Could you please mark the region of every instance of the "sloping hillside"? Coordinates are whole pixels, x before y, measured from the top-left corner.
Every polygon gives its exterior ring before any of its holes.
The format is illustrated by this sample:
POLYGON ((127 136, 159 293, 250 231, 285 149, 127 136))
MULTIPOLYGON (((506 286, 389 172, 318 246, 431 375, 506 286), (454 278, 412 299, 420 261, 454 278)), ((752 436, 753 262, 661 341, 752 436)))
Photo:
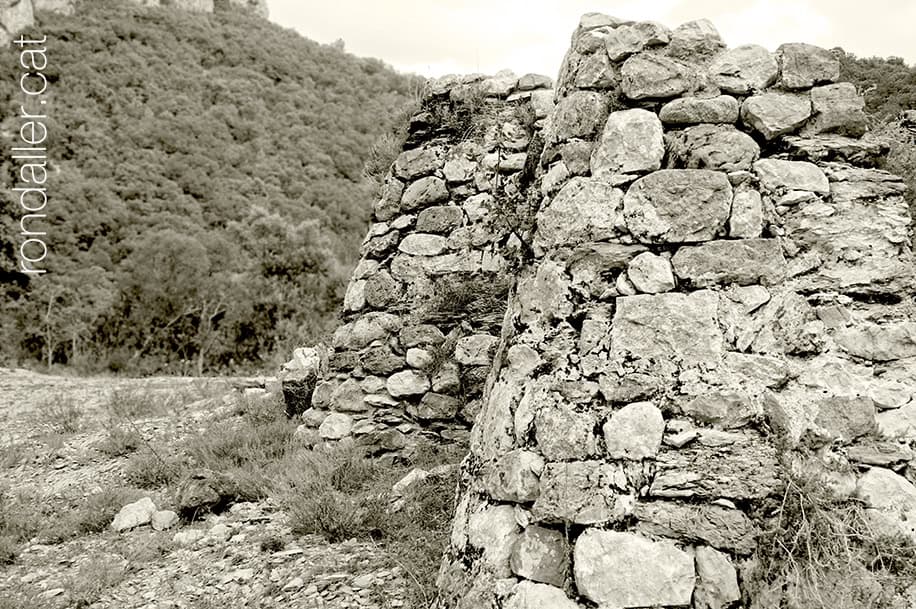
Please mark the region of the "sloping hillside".
MULTIPOLYGON (((325 331, 339 304, 345 279, 367 222, 373 191, 360 178, 369 147, 406 102, 412 83, 377 60, 352 57, 337 46, 320 45, 256 17, 239 13, 207 15, 143 8, 102 0, 83 4, 74 17, 39 12, 37 25, 26 33, 48 35, 50 161, 47 275, 29 285, 12 285, 21 212, 8 193, 0 217, 4 227, 2 269, 7 285, 0 320, 3 357, 9 361, 49 360, 92 367, 97 362, 115 369, 175 371, 182 359, 205 371, 243 365, 257 366, 296 342, 313 339, 325 331)), ((3 131, 8 143, 19 129, 18 57, 9 50, 0 62, 0 99, 5 100, 3 131)), ((4 144, 2 170, 7 182, 15 182, 18 169, 4 144)))

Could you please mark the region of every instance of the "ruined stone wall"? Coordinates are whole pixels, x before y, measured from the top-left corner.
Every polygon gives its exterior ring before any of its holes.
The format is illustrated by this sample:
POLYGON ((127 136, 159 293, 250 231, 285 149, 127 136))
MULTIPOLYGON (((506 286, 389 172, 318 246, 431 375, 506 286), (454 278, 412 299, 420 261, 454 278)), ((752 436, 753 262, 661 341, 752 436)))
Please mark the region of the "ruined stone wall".
MULTIPOLYGON (((307 430, 299 434, 313 442, 352 439, 376 453, 400 451, 422 435, 436 441, 467 442, 468 430, 480 404, 480 393, 496 347, 507 296, 510 261, 522 246, 513 236, 526 214, 522 192, 533 174, 540 153, 537 132, 552 106, 551 80, 543 77, 502 74, 491 78, 445 79, 432 84, 419 112, 411 120, 407 143, 388 173, 344 301, 343 323, 334 334, 326 370, 310 398, 298 407, 307 430)), ((297 388, 288 378, 285 382, 288 406, 297 388)))
POLYGON ((632 23, 589 13, 575 33, 558 81, 556 107, 547 121, 541 178, 531 196, 539 200, 531 261, 520 270, 463 471, 456 518, 440 576, 441 607, 535 609, 780 606, 781 581, 765 600, 754 574, 758 535, 778 506, 786 477, 802 472, 819 475, 835 497, 859 497, 874 528, 916 541, 916 482, 911 446, 916 438, 916 353, 910 223, 901 179, 874 167, 883 149, 865 140, 863 101, 851 84, 838 83, 839 63, 828 51, 804 44, 786 44, 773 53, 753 45, 726 50, 712 24, 698 20, 670 30, 656 23, 632 23))

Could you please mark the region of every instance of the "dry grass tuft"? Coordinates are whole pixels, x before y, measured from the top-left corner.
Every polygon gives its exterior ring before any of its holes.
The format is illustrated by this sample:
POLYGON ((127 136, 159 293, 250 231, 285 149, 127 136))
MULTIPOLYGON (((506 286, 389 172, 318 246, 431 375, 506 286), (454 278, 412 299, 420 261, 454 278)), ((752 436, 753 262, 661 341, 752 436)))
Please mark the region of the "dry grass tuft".
POLYGON ((497 330, 501 325, 507 306, 509 283, 505 277, 499 277, 493 274, 478 274, 460 273, 441 278, 434 285, 432 294, 427 303, 416 312, 419 323, 431 323, 444 328, 452 327, 464 322, 470 323, 473 327, 485 330, 497 330))
POLYGON ((375 540, 384 548, 392 564, 400 566, 409 576, 407 607, 429 607, 435 595, 435 582, 454 511, 453 502, 457 475, 431 477, 410 487, 402 498, 404 507, 400 511, 389 513, 390 492, 392 485, 415 467, 430 469, 438 465, 457 462, 459 449, 421 445, 409 463, 383 468, 377 460, 367 458, 355 447, 304 450, 290 456, 284 465, 283 491, 279 494, 295 534, 318 534, 333 542, 354 538, 375 540))
POLYGON ((753 590, 766 597, 781 596, 787 607, 803 607, 807 609, 857 609, 863 607, 892 609, 894 596, 916 579, 916 544, 884 534, 873 527, 859 501, 834 497, 824 480, 817 476, 790 474, 785 477, 785 488, 777 516, 758 542, 759 569, 753 590))
POLYGON ((75 399, 60 393, 37 404, 37 424, 58 434, 71 434, 80 431, 83 413, 77 405, 75 399))

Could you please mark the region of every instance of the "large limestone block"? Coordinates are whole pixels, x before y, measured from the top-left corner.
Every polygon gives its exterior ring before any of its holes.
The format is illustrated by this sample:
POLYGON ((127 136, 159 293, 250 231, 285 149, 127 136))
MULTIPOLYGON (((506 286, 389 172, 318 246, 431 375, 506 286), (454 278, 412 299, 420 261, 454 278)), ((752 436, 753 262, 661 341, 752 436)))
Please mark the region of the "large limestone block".
POLYGON ((857 93, 856 87, 851 83, 845 82, 813 88, 810 92, 814 116, 805 134, 835 133, 855 137, 861 137, 865 133, 867 125, 865 111, 865 98, 857 93))
POLYGON ((153 516, 158 510, 150 497, 144 497, 135 502, 123 506, 112 521, 111 528, 118 532, 129 530, 150 523, 153 516))
POLYGON ((418 215, 416 223, 416 230, 423 233, 448 233, 461 226, 464 219, 464 214, 461 207, 454 205, 444 205, 431 207, 424 210, 418 215))
MULTIPOLYGON (((916 440, 916 401, 911 401, 901 407, 881 412, 877 414, 876 419, 879 432, 884 437, 893 439, 916 440)), ((898 392, 897 399, 903 399, 898 392)))
POLYGON ((352 378, 348 378, 342 383, 336 386, 331 394, 330 403, 331 409, 342 412, 362 412, 368 410, 369 408, 365 401, 365 393, 356 380, 352 378))
POLYGON ((627 267, 627 276, 632 284, 639 292, 651 294, 667 292, 674 289, 675 283, 670 260, 664 257, 656 255, 650 252, 644 252, 635 257, 627 267))
POLYGON ((594 456, 597 452, 597 437, 594 431, 598 421, 592 413, 578 412, 564 404, 544 405, 538 410, 535 418, 536 438, 538 447, 548 460, 563 460, 584 459, 594 456))
POLYGON ((795 190, 813 192, 819 194, 829 194, 830 188, 827 178, 822 170, 812 163, 804 161, 791 161, 767 158, 754 162, 754 170, 757 174, 763 187, 773 192, 782 192, 795 190))
POLYGON ((484 366, 489 365, 496 348, 499 341, 497 337, 487 334, 476 334, 459 339, 455 347, 455 360, 460 364, 467 366, 484 366))
POLYGON ((603 431, 607 453, 613 459, 641 460, 654 458, 660 447, 665 426, 665 422, 661 411, 653 404, 648 401, 629 404, 614 412, 603 426, 603 431))
POLYGON ((728 235, 733 238, 755 238, 761 236, 764 226, 764 218, 762 198, 757 190, 745 187, 739 187, 734 194, 731 213, 728 224, 728 235))
POLYGON ((548 205, 539 212, 537 219, 537 230, 534 241, 536 246, 547 250, 562 246, 570 246, 583 243, 609 240, 619 234, 625 226, 622 214, 624 196, 622 191, 611 184, 598 178, 576 177, 566 183, 560 191, 548 205))
POLYGON ((568 598, 562 589, 550 585, 526 581, 522 581, 516 587, 512 596, 508 602, 507 609, 580 609, 580 605, 568 598))
POLYGON ((693 75, 690 67, 683 63, 663 56, 646 53, 639 53, 626 60, 621 68, 621 88, 626 97, 633 100, 650 99, 660 99, 676 97, 688 90, 693 75))
POLYGON ((470 514, 468 525, 468 540, 470 544, 482 550, 482 561, 489 566, 497 577, 511 577, 509 562, 513 547, 519 537, 520 532, 516 520, 514 507, 506 505, 498 505, 470 514))
POLYGON ((616 62, 624 59, 640 51, 649 46, 656 46, 665 44, 669 42, 669 32, 666 27, 654 22, 641 22, 630 25, 622 25, 608 32, 605 38, 605 46, 609 59, 616 62))
POLYGON ((780 84, 785 88, 794 89, 800 89, 812 87, 816 84, 834 82, 839 79, 840 69, 839 60, 828 50, 805 43, 788 43, 780 46, 777 51, 780 60, 781 70, 780 84))
POLYGON ((863 500, 869 509, 870 515, 878 524, 882 533, 902 535, 916 542, 916 487, 907 479, 888 469, 874 466, 861 476, 857 484, 856 495, 863 500))
POLYGON ((746 98, 741 109, 741 117, 744 123, 751 127, 761 134, 765 139, 769 140, 781 135, 788 134, 800 128, 812 114, 812 106, 809 97, 799 95, 780 93, 763 93, 746 98))
POLYGON ((341 326, 335 331, 332 341, 332 346, 337 349, 359 350, 365 347, 374 341, 383 340, 391 334, 397 333, 401 329, 402 322, 398 316, 388 313, 377 312, 367 314, 350 323, 341 326))
MULTIPOLYGON (((806 291, 838 291, 844 293, 871 295, 912 293, 916 281, 908 243, 910 216, 905 200, 899 196, 896 181, 883 181, 884 173, 876 170, 857 170, 847 181, 830 181, 831 201, 827 203, 817 200, 800 203, 782 215, 786 236, 809 256, 816 256, 817 266, 798 278, 806 291)), ((844 176, 831 172, 831 179, 844 176)))
POLYGON ((655 295, 641 295, 618 298, 611 333, 612 355, 620 362, 631 356, 637 358, 681 361, 686 364, 717 362, 724 352, 723 338, 717 321, 718 297, 714 291, 700 290, 689 294, 671 293, 655 295))
POLYGON ((431 176, 427 176, 419 179, 408 186, 403 193, 401 201, 401 210, 408 211, 435 204, 448 199, 448 192, 445 181, 440 178, 431 176))
POLYGON ((738 583, 736 569, 726 554, 708 547, 701 546, 696 548, 695 557, 698 580, 694 598, 694 608, 699 609, 722 609, 741 599, 741 593, 738 583))
POLYGON ((679 249, 672 259, 674 270, 678 278, 689 286, 696 287, 709 287, 732 284, 745 285, 757 284, 774 285, 783 281, 786 275, 786 262, 778 239, 715 240, 695 246, 686 246, 679 249))
POLYGON ((752 165, 760 156, 760 147, 751 136, 730 125, 698 125, 679 131, 669 131, 665 138, 668 151, 667 167, 672 168, 703 169, 718 170, 728 172, 751 169, 752 165))
POLYGON ((389 377, 386 383, 386 387, 388 392, 392 397, 397 398, 420 395, 429 390, 431 386, 429 377, 427 375, 415 370, 405 370, 396 373, 389 377))
POLYGON ((395 175, 403 180, 411 180, 426 175, 432 174, 443 166, 445 157, 445 148, 441 146, 430 146, 404 151, 396 159, 394 166, 395 175))
POLYGON ((646 243, 683 243, 707 241, 712 239, 723 230, 729 216, 732 200, 732 189, 725 174, 715 171, 695 169, 657 171, 642 178, 631 185, 624 198, 624 218, 631 233, 640 241, 646 243))
POLYGON ((835 134, 819 134, 814 136, 805 137, 797 136, 786 136, 782 139, 786 152, 793 158, 815 162, 826 161, 845 161, 861 167, 873 167, 880 164, 888 152, 887 143, 872 141, 835 134))
POLYGON ((75 0, 32 0, 33 8, 34 11, 49 11, 71 16, 75 10, 75 0))
POLYGON ((709 69, 714 82, 724 91, 734 94, 742 95, 762 90, 774 83, 778 74, 778 64, 773 55, 766 48, 756 45, 743 45, 722 52, 713 59, 709 69))
POLYGON ((5 0, 0 3, 0 45, 5 47, 16 37, 13 35, 30 26, 34 23, 33 7, 31 0, 5 0))
POLYGON ((318 430, 319 435, 322 439, 331 440, 338 440, 346 437, 351 434, 353 427, 353 419, 348 415, 341 413, 331 413, 323 421, 318 430))
POLYGON ((449 420, 454 418, 464 405, 463 401, 450 396, 432 392, 424 394, 419 404, 410 404, 407 409, 409 414, 423 420, 449 420))
POLYGON ((565 535, 559 531, 533 525, 526 528, 515 544, 510 559, 510 566, 514 574, 530 580, 563 587, 569 567, 569 550, 565 535))
POLYGON ((548 463, 541 474, 540 492, 531 512, 535 521, 553 523, 597 524, 618 521, 632 513, 634 499, 627 491, 627 478, 621 466, 600 461, 548 463))
POLYGON ((553 319, 562 319, 572 313, 572 304, 570 300, 570 283, 566 276, 565 265, 549 259, 546 259, 539 264, 536 272, 523 274, 519 280, 518 295, 517 299, 520 318, 524 323, 533 323, 540 318, 553 319))
POLYGON ((697 543, 701 542, 719 549, 742 555, 751 554, 756 548, 756 538, 759 532, 752 522, 741 510, 710 504, 689 504, 666 501, 655 501, 636 504, 634 515, 638 521, 637 530, 651 536, 660 536, 697 543))
POLYGON ((490 467, 485 479, 485 485, 490 496, 496 500, 523 503, 533 501, 537 498, 539 491, 539 478, 545 466, 544 458, 536 453, 520 449, 516 449, 499 458, 497 462, 490 467))
POLYGON ((780 485, 777 456, 775 447, 754 435, 724 434, 723 439, 730 440, 720 446, 710 447, 695 443, 677 450, 662 450, 656 458, 657 473, 649 489, 649 496, 669 498, 727 498, 735 500, 757 499, 772 495, 780 485))
MULTIPOLYGON (((373 275, 363 282, 362 294, 365 304, 373 308, 386 308, 398 302, 402 296, 402 291, 400 282, 396 281, 386 270, 373 275)), ((355 288, 357 297, 359 296, 359 288, 355 288)))
POLYGON ((671 32, 669 45, 666 50, 670 56, 694 62, 701 62, 722 49, 725 45, 713 23, 705 18, 684 23, 671 32))
POLYGON ((660 109, 659 118, 663 123, 677 125, 707 123, 735 123, 739 116, 739 103, 733 96, 721 95, 713 98, 680 98, 667 103, 660 109))
POLYGON ((608 100, 601 94, 594 91, 575 91, 558 102, 554 112, 548 134, 548 141, 555 142, 563 142, 575 138, 589 138, 598 132, 604 124, 608 113, 608 100))
POLYGON ((883 362, 912 357, 916 357, 916 322, 902 322, 879 325, 875 324, 863 325, 845 330, 836 337, 837 344, 848 353, 855 356, 866 360, 883 362))
POLYGON ((659 169, 665 150, 662 125, 657 115, 653 112, 641 109, 630 109, 613 112, 609 115, 601 136, 591 158, 591 171, 593 176, 599 177, 607 175, 650 172, 659 169))
POLYGON ((579 537, 575 544, 574 559, 576 584, 581 595, 602 606, 626 608, 677 605, 689 605, 694 588, 695 575, 693 558, 670 542, 656 542, 636 534, 594 529, 588 529, 579 537))

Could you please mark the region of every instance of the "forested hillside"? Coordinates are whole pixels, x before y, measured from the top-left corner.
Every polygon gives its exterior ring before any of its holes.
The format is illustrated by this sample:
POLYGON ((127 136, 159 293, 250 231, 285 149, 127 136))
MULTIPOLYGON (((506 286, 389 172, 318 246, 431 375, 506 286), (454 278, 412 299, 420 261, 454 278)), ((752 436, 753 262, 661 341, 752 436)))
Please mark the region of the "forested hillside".
POLYGON ((876 57, 866 58, 858 58, 854 55, 843 52, 839 54, 841 65, 841 80, 853 82, 866 97, 866 111, 876 120, 891 120, 897 118, 902 110, 916 109, 916 68, 909 66, 900 57, 880 58, 876 57))
MULTIPOLYGON (((14 271, 21 210, 7 191, 2 202, 2 310, 0 314, 0 362, 19 365, 50 360, 89 369, 107 368, 135 373, 198 370, 212 372, 268 366, 294 346, 318 338, 334 321, 350 266, 355 262, 374 194, 360 174, 369 148, 402 109, 415 83, 376 60, 349 56, 337 45, 320 45, 261 19, 243 14, 203 15, 128 6, 109 0, 83 4, 76 16, 42 15, 30 33, 48 36, 51 101, 48 105, 52 178, 48 187, 48 274, 27 284, 14 271)), ((7 50, 0 61, 0 100, 4 100, 2 171, 7 184, 15 183, 17 170, 8 150, 20 101, 18 56, 7 50)))

